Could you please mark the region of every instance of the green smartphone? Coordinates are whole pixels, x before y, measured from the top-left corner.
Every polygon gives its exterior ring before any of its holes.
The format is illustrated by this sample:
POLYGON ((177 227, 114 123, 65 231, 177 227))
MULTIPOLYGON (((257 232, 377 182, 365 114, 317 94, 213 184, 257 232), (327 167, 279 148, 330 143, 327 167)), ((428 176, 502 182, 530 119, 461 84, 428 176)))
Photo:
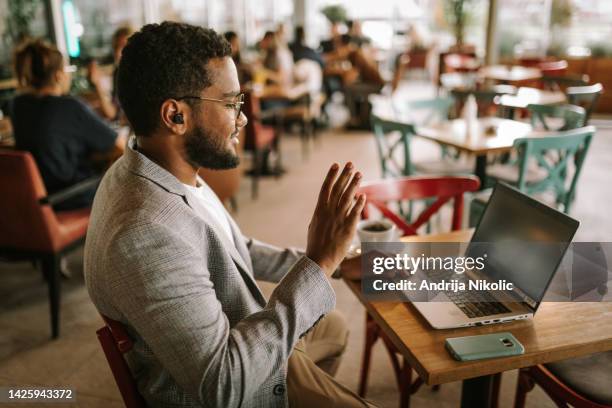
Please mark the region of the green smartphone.
POLYGON ((455 359, 461 361, 467 361, 491 358, 507 356, 519 355, 524 353, 524 347, 510 332, 501 332, 491 334, 451 338, 447 338, 445 342, 446 348, 455 359))

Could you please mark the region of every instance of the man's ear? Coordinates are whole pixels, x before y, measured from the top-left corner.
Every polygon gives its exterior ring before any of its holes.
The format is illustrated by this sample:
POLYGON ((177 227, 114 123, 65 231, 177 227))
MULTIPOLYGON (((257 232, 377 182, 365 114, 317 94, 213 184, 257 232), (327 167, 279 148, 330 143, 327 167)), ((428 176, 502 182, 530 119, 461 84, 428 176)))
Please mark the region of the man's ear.
POLYGON ((188 109, 185 104, 173 99, 167 99, 161 104, 160 113, 162 124, 175 134, 181 135, 185 133, 187 129, 187 123, 189 115, 187 111, 188 109))

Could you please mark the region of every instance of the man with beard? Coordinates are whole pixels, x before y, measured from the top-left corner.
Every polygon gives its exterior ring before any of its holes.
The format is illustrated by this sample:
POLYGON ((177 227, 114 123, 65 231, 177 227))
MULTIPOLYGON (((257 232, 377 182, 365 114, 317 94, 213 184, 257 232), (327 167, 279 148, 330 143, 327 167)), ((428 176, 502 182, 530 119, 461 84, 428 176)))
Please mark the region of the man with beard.
POLYGON ((124 156, 107 172, 95 197, 85 251, 85 274, 88 291, 100 313, 123 324, 134 341, 133 349, 126 358, 141 393, 150 406, 262 407, 309 406, 367 407, 371 405, 332 379, 346 342, 347 330, 343 319, 333 309, 336 297, 327 279, 338 267, 347 250, 366 199, 355 195, 361 176, 349 162, 342 170, 334 163, 325 178, 309 228, 306 251, 282 250, 244 237, 221 203, 197 175, 198 168, 225 169, 237 166, 239 160, 234 147, 247 118, 240 112, 242 96, 229 44, 213 31, 184 24, 167 23, 147 25, 131 37, 123 52, 118 73, 119 99, 136 135, 129 144, 124 156), (267 301, 260 292, 255 279, 280 282, 267 301))

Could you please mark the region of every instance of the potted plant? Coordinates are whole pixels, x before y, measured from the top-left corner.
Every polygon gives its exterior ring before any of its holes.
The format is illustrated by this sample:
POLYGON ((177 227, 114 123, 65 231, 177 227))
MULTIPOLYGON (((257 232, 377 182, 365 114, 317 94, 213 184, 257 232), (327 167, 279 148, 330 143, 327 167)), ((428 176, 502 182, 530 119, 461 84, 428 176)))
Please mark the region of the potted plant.
POLYGON ((452 28, 456 43, 456 48, 461 49, 465 46, 464 39, 465 41, 465 29, 469 24, 471 17, 468 11, 468 8, 472 0, 445 0, 445 15, 447 22, 452 28))
POLYGON ((345 8, 341 5, 328 5, 319 11, 328 19, 331 24, 343 23, 347 21, 347 13, 345 8))

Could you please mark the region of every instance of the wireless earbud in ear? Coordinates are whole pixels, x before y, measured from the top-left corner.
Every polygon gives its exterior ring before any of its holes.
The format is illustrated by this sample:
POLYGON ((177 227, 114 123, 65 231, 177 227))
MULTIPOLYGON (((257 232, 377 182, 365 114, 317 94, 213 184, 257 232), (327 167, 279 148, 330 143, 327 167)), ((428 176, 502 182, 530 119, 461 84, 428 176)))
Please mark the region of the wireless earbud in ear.
POLYGON ((172 115, 172 121, 176 124, 184 124, 184 121, 183 114, 179 113, 172 115))

